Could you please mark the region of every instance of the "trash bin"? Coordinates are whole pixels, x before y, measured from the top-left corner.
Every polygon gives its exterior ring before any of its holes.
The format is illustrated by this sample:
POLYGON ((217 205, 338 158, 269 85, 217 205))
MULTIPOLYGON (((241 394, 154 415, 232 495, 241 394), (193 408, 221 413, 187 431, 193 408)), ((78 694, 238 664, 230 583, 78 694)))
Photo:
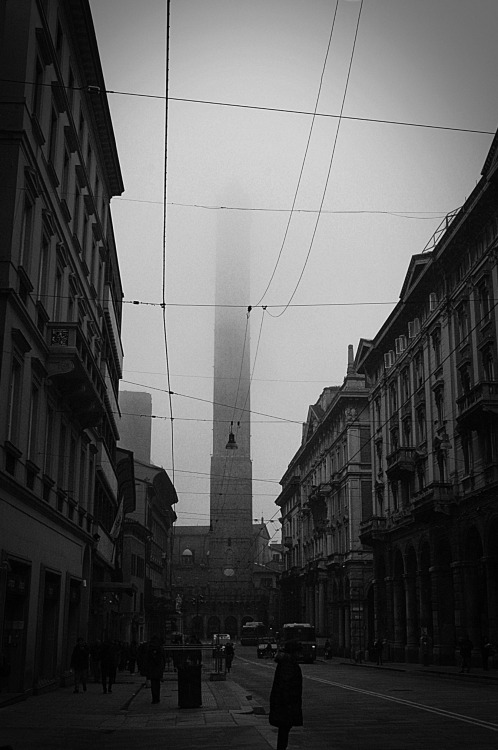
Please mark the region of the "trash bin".
POLYGON ((178 704, 179 708, 196 708, 202 706, 201 677, 201 666, 193 665, 184 665, 179 667, 177 671, 178 677, 178 704))

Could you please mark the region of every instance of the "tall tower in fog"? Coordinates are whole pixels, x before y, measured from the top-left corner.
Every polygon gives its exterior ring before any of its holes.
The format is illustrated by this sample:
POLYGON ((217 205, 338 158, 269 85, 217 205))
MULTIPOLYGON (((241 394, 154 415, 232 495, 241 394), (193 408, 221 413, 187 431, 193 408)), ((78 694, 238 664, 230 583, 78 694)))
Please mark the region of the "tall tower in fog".
POLYGON ((253 558, 252 541, 252 468, 250 453, 250 341, 247 308, 249 303, 250 279, 249 237, 246 223, 239 212, 225 212, 220 220, 216 263, 216 300, 214 349, 213 450, 211 459, 209 568, 211 581, 237 585, 248 583, 251 579, 253 558))

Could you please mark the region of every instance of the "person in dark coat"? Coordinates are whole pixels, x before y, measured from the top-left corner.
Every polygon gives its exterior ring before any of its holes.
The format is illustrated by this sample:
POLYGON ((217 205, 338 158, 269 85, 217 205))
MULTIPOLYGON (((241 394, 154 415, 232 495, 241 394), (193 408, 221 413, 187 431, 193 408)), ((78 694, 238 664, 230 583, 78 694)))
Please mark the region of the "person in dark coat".
POLYGON ((152 701, 152 705, 160 702, 160 687, 165 665, 165 657, 164 652, 158 637, 154 636, 150 642, 147 655, 147 676, 150 680, 152 701))
POLYGON ((302 703, 302 675, 297 658, 302 648, 299 641, 287 641, 284 647, 284 653, 278 654, 275 660, 277 665, 270 696, 269 724, 278 728, 277 750, 286 750, 290 731, 293 726, 303 726, 302 703))
POLYGON ((87 692, 87 681, 89 662, 89 648, 82 637, 79 637, 73 650, 70 663, 70 667, 73 671, 74 675, 74 693, 78 693, 80 681, 82 685, 83 692, 87 692))
POLYGON ((225 645, 225 655, 226 669, 228 673, 231 671, 232 661, 233 663, 234 653, 235 653, 233 644, 230 642, 225 645))
POLYGON ((464 634, 466 635, 461 639, 459 643, 460 647, 461 665, 460 673, 462 673, 466 670, 470 674, 471 659, 473 647, 473 643, 468 636, 468 634, 464 634))
POLYGON ((116 680, 116 676, 117 666, 119 662, 119 648, 117 644, 108 639, 104 641, 101 650, 101 674, 103 690, 103 693, 112 693, 112 686, 116 680))

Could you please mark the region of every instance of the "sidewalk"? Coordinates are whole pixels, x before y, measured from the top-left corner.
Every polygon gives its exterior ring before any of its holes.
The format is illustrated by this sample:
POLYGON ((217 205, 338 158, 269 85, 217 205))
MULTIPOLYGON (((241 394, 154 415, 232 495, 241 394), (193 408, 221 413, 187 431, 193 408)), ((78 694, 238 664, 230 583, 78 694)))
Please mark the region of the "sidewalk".
POLYGON ((342 665, 347 665, 352 667, 374 669, 389 671, 396 671, 409 672, 424 674, 429 674, 468 681, 488 681, 494 684, 498 682, 498 670, 493 668, 486 671, 479 667, 471 667, 470 673, 460 673, 460 666, 444 666, 432 664, 426 666, 419 663, 403 663, 385 661, 381 666, 373 662, 365 661, 360 662, 348 661, 336 656, 333 660, 317 659, 317 661, 330 664, 338 663, 342 665))
POLYGON ((202 707, 182 710, 178 706, 178 686, 176 672, 166 672, 161 687, 161 702, 156 705, 151 704, 151 689, 145 688, 143 678, 137 673, 130 675, 124 672, 119 673, 111 694, 103 694, 100 684, 89 683, 86 692, 73 693, 73 686, 61 687, 56 690, 15 702, 16 696, 0 693, 0 745, 9 743, 17 750, 17 744, 21 739, 20 747, 31 747, 30 742, 35 742, 37 734, 53 731, 54 723, 61 733, 66 730, 105 733, 124 732, 128 735, 138 732, 163 735, 164 730, 168 731, 168 745, 172 748, 213 748, 236 747, 242 750, 267 750, 276 746, 276 732, 269 726, 265 710, 248 697, 247 692, 228 674, 226 680, 210 681, 210 673, 203 671, 201 683, 202 693, 202 707), (29 728, 33 737, 24 736, 19 727, 29 728))

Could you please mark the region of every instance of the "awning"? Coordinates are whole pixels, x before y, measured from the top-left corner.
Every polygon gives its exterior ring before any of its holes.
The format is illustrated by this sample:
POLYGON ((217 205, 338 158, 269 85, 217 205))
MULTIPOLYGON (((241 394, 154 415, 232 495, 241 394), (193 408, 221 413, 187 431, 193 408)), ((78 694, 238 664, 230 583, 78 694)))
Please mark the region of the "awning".
POLYGON ((118 593, 122 593, 123 592, 129 594, 130 596, 134 594, 132 593, 138 592, 138 588, 134 583, 130 582, 119 582, 105 581, 103 582, 93 582, 92 587, 96 590, 118 593))

